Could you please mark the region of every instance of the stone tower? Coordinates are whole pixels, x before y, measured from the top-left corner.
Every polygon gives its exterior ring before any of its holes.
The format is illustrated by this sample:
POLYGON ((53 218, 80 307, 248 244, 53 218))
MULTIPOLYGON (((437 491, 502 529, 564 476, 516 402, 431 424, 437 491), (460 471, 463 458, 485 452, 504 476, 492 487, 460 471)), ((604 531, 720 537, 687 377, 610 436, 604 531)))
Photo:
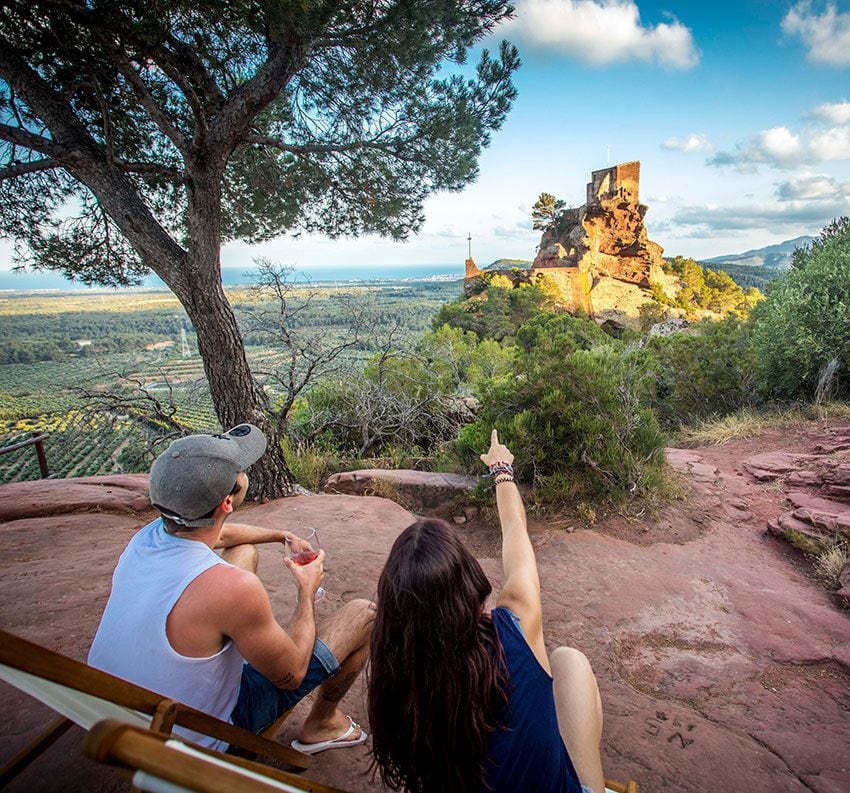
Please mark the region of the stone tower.
POLYGON ((538 269, 573 267, 594 277, 605 276, 647 288, 660 277, 663 248, 648 239, 644 222, 647 206, 639 203, 640 162, 634 161, 592 172, 591 179, 587 186, 586 205, 563 211, 543 234, 533 268, 538 269))

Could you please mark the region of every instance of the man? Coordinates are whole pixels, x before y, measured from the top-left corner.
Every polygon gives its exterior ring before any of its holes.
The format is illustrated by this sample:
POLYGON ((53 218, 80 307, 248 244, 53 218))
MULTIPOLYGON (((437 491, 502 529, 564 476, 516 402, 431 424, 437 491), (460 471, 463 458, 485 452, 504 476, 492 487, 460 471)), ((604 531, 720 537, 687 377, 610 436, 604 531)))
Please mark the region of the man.
MULTIPOLYGON (((242 424, 221 435, 193 435, 174 441, 152 466, 149 484, 151 501, 163 516, 141 529, 128 544, 115 569, 111 593, 89 654, 89 664, 254 732, 259 732, 319 685, 317 698, 293 745, 309 753, 364 743, 368 735, 336 707, 366 662, 375 606, 365 599, 349 602, 316 628, 313 599, 322 580, 324 551, 311 563, 300 567, 284 560, 298 587, 294 613, 285 630, 275 619, 267 592, 255 573, 258 556, 255 544, 290 541, 296 551, 302 550, 299 540, 286 531, 225 522, 245 498, 249 480, 244 471, 264 454, 267 441, 257 426, 242 424)), ((204 746, 224 749, 216 740, 184 729, 183 734, 204 746)))

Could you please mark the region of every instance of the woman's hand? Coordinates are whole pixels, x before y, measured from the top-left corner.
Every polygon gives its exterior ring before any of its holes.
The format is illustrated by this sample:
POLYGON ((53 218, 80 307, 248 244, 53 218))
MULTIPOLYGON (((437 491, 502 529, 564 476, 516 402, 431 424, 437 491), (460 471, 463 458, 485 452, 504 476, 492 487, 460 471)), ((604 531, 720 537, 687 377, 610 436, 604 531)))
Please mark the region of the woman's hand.
POLYGON ((505 462, 510 464, 514 461, 514 456, 507 447, 498 440, 497 430, 494 428, 491 434, 491 442, 490 447, 487 453, 480 455, 481 461, 488 467, 497 462, 505 462))

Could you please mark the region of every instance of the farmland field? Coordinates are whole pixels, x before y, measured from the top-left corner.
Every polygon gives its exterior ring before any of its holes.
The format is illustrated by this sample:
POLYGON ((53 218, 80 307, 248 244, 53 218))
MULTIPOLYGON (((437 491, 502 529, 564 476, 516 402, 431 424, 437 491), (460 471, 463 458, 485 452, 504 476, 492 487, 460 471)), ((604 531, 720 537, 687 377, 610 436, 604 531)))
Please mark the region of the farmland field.
MULTIPOLYGON (((139 384, 163 405, 173 406, 175 423, 189 431, 219 430, 190 323, 171 292, 129 290, 124 292, 57 293, 11 292, 0 297, 3 332, 0 338, 0 448, 42 431, 50 434, 45 446, 51 475, 64 477, 147 470, 156 447, 150 444, 161 433, 116 410, 105 410, 96 397, 122 386, 138 393, 139 384)), ((411 338, 427 329, 439 306, 457 296, 461 285, 456 281, 388 281, 359 286, 319 285, 296 293, 291 299, 302 307, 289 323, 294 332, 330 344, 342 339, 350 329, 352 307, 368 305, 375 335, 399 324, 411 338)), ((287 351, 257 321, 277 307, 249 287, 238 287, 227 290, 244 336, 249 359, 272 401, 276 394, 272 374, 288 361, 287 351)), ((28 448, 0 456, 0 483, 39 477, 39 470, 34 448, 28 448)), ((362 367, 375 349, 367 339, 345 351, 345 363, 362 367)))

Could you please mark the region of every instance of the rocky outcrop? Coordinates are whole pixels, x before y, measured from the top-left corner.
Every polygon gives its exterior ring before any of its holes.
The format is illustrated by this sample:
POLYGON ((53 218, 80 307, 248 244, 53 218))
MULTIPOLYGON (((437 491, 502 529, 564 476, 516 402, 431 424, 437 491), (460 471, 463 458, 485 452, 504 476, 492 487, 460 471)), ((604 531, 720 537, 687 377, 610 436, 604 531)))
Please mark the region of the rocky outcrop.
POLYGON ((573 313, 581 313, 618 328, 640 329, 640 307, 653 299, 649 289, 654 284, 671 297, 679 290, 676 282, 663 273, 662 247, 649 239, 644 222, 647 206, 639 202, 640 162, 634 161, 592 172, 584 206, 563 210, 543 233, 536 257, 530 269, 496 270, 479 271, 471 259, 466 260, 465 295, 469 297, 481 292, 489 279, 496 275, 504 276, 516 287, 546 278, 553 289, 562 308, 573 313))
POLYGON ((364 469, 334 474, 328 479, 323 488, 325 493, 353 495, 376 495, 391 499, 413 511, 422 513, 452 501, 474 488, 477 482, 477 478, 457 474, 410 470, 364 469))
MULTIPOLYGON (((637 778, 641 790, 656 793, 738 792, 833 793, 850 790, 850 719, 850 623, 847 615, 788 558, 780 544, 764 537, 764 520, 778 510, 783 493, 740 472, 741 461, 772 448, 811 450, 808 435, 786 429, 779 438, 748 438, 729 445, 670 451, 668 457, 681 472, 688 496, 641 515, 605 515, 588 531, 551 515, 529 511, 529 531, 539 564, 546 646, 571 645, 587 653, 599 681, 606 724, 602 742, 603 768, 612 779, 637 778)), ((107 598, 114 564, 131 534, 147 519, 96 511, 14 521, 0 526, 0 623, 7 630, 83 660, 107 598)), ((325 552, 325 598, 315 606, 320 624, 342 603, 354 597, 374 598, 378 577, 392 542, 415 517, 390 500, 365 496, 320 495, 289 498, 240 508, 235 517, 246 523, 289 529, 316 526, 325 552)), ((8 786, 9 793, 69 793, 126 789, 110 768, 87 761, 80 753, 81 729, 73 728, 8 786)), ((4 711, 0 724, 0 758, 9 759, 56 717, 37 701, 0 683, 4 711)), ((356 793, 380 793, 386 789, 370 774, 371 743, 327 754, 302 777, 356 793)), ((490 501, 479 516, 456 526, 499 594, 502 579, 501 542, 490 501)), ((275 616, 285 625, 293 611, 296 592, 278 544, 260 546, 258 575, 266 586, 275 616)), ((341 708, 370 731, 364 681, 360 677, 341 701, 341 708)), ((284 744, 294 739, 313 701, 301 702, 276 738, 284 744)), ((0 508, 15 499, 15 491, 0 485, 0 508)))
POLYGON ((661 246, 649 240, 644 222, 648 207, 639 201, 640 162, 635 161, 592 172, 587 188, 587 199, 585 205, 563 211, 543 234, 533 268, 571 267, 591 274, 594 279, 605 277, 647 288, 659 278, 663 263, 661 246))
POLYGON ((148 493, 148 476, 144 474, 126 474, 110 476, 26 481, 2 485, 3 496, 0 500, 0 522, 11 520, 90 511, 121 513, 141 513, 151 509, 148 493))
MULTIPOLYGON (((838 544, 850 544, 850 426, 826 431, 808 453, 793 451, 772 451, 753 456, 744 461, 743 468, 760 482, 779 482, 783 488, 790 508, 768 522, 768 532, 785 540, 812 554, 824 553, 838 544)), ((839 586, 836 597, 850 604, 850 561, 838 576, 839 586)))

